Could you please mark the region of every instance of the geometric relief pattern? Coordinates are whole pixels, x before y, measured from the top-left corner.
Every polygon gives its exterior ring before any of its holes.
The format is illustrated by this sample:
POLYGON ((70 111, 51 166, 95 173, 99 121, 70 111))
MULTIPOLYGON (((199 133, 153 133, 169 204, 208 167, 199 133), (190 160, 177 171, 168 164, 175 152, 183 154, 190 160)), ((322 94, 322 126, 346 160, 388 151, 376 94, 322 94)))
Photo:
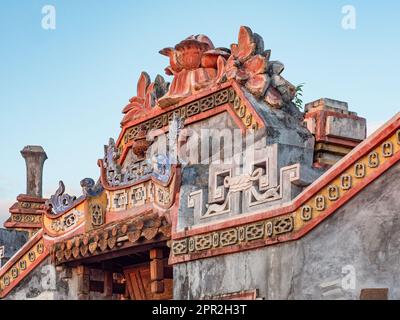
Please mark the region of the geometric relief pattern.
POLYGON ((246 243, 261 239, 265 239, 269 237, 281 235, 293 230, 293 217, 290 215, 263 221, 225 230, 200 235, 179 240, 173 241, 172 246, 172 251, 174 255, 179 255, 186 254, 189 252, 198 252, 214 248, 221 248, 237 244, 246 243), (267 225, 272 222, 274 226, 272 234, 269 234, 265 231, 269 228, 267 225), (192 249, 188 248, 191 242, 194 242, 194 246, 192 249))
POLYGON ((84 216, 85 215, 81 212, 75 209, 74 209, 69 213, 67 213, 67 214, 52 220, 50 225, 50 229, 55 232, 64 231, 66 231, 74 226, 80 221, 81 221, 84 216))
MULTIPOLYGON (((332 180, 330 181, 292 213, 265 220, 261 222, 246 224, 233 228, 221 230, 213 233, 214 242, 212 247, 216 249, 232 245, 239 245, 242 243, 249 243, 257 239, 264 239, 268 245, 268 240, 275 241, 277 236, 290 234, 298 231, 312 222, 327 211, 352 189, 363 183, 364 179, 374 172, 387 161, 389 161, 396 153, 400 152, 400 129, 394 135, 376 147, 369 153, 365 156, 357 160, 332 180)), ((186 238, 173 241, 172 248, 172 254, 176 256, 188 253, 184 244, 192 238, 186 238)))
POLYGON ((210 249, 212 246, 212 234, 205 234, 207 235, 202 235, 195 237, 195 249, 198 251, 210 249))
POLYGON ((174 241, 172 245, 172 251, 177 255, 184 254, 188 252, 188 243, 187 245, 188 240, 187 239, 183 239, 183 240, 174 241))
POLYGON ((259 125, 250 112, 242 102, 239 96, 237 96, 235 90, 232 88, 226 88, 211 95, 201 98, 198 100, 187 104, 151 119, 136 126, 129 128, 126 132, 122 141, 125 145, 129 142, 138 138, 140 134, 148 133, 151 130, 159 129, 168 125, 169 121, 175 116, 182 118, 183 120, 222 105, 229 102, 233 107, 234 111, 238 116, 246 127, 256 129, 260 126, 259 125))
POLYGON ((11 217, 11 221, 16 222, 26 223, 33 224, 37 224, 42 222, 42 217, 41 215, 27 214, 12 214, 11 217))
POLYGON ((170 185, 165 187, 150 180, 126 189, 115 191, 106 191, 108 202, 107 211, 121 211, 142 206, 150 202, 152 202, 163 207, 168 207, 172 205, 174 192, 175 180, 174 176, 169 184, 170 185))
MULTIPOLYGON (((299 164, 280 168, 279 175, 271 174, 272 169, 270 165, 269 157, 258 159, 251 163, 251 169, 250 173, 235 173, 237 168, 231 167, 210 166, 209 177, 209 183, 208 202, 204 210, 202 201, 203 190, 199 190, 189 193, 188 198, 188 208, 194 208, 193 213, 195 218, 203 219, 227 213, 232 213, 234 208, 242 207, 241 213, 248 213, 253 211, 260 210, 260 206, 267 205, 277 201, 283 201, 291 195, 291 185, 286 182, 292 182, 299 179, 299 164)), ((266 153, 269 147, 265 147, 266 153)))
POLYGON ((103 209, 100 204, 91 204, 90 207, 90 213, 92 221, 92 223, 94 226, 98 226, 102 225, 105 221, 104 220, 104 214, 103 209))

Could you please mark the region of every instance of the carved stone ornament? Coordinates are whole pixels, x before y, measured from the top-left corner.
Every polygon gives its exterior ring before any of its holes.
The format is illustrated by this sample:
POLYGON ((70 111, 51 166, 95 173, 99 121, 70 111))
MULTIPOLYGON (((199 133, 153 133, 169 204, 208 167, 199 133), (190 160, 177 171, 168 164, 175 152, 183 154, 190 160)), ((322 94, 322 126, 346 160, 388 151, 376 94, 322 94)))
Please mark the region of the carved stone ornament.
POLYGON ((52 207, 52 213, 57 214, 65 211, 73 206, 77 199, 76 196, 71 196, 67 194, 64 194, 65 190, 65 186, 63 182, 64 181, 59 181, 59 187, 55 193, 55 194, 51 196, 49 200, 47 200, 45 204, 52 207))
POLYGON ((123 125, 142 116, 147 112, 151 110, 156 104, 158 100, 161 96, 164 96, 168 89, 169 83, 165 81, 161 75, 157 75, 154 82, 151 82, 150 76, 146 72, 142 72, 139 78, 137 85, 137 95, 131 98, 128 105, 122 110, 125 115, 121 123, 123 125))
POLYGON ((116 147, 114 139, 110 138, 108 146, 104 146, 105 155, 103 164, 106 171, 106 177, 109 184, 113 186, 117 186, 121 184, 122 180, 121 168, 117 161, 120 156, 118 148, 116 147))
POLYGON ((264 50, 264 43, 262 37, 244 25, 240 28, 237 44, 232 44, 230 50, 226 48, 215 48, 210 39, 204 35, 191 36, 181 42, 174 47, 165 48, 159 52, 169 58, 170 64, 165 70, 167 75, 174 75, 172 83, 167 93, 158 100, 158 105, 162 108, 175 104, 185 98, 203 89, 222 82, 233 79, 239 82, 252 94, 257 98, 262 98, 272 107, 279 108, 293 100, 297 89, 280 75, 284 69, 284 65, 278 61, 269 61, 272 50, 264 50))
POLYGON ((51 229, 56 232, 63 231, 65 231, 71 228, 76 225, 76 224, 83 215, 83 213, 78 211, 74 209, 69 213, 53 221, 50 226, 51 229))
MULTIPOLYGON (((118 164, 119 152, 115 145, 115 141, 111 138, 108 146, 105 146, 105 153, 103 165, 107 182, 109 186, 125 186, 137 181, 153 176, 158 180, 164 183, 169 180, 171 173, 171 163, 169 158, 165 155, 157 154, 148 159, 144 159, 139 161, 133 161, 127 165, 124 169, 118 164)), ((85 179, 85 185, 89 183, 90 186, 92 183, 85 179)), ((84 188, 84 192, 89 191, 84 188)), ((100 189, 96 189, 101 193, 100 189)))
POLYGON ((255 159, 253 164, 249 164, 251 168, 250 173, 241 172, 240 168, 228 165, 224 167, 220 165, 211 165, 209 175, 208 202, 204 204, 203 190, 196 190, 189 193, 187 202, 188 208, 193 208, 193 215, 196 223, 203 219, 222 214, 231 215, 239 213, 237 208, 241 208, 240 214, 254 212, 263 208, 285 202, 290 200, 292 196, 292 183, 300 179, 300 166, 299 164, 278 168, 276 160, 277 158, 273 156, 272 147, 268 146, 259 153, 259 158, 255 159))
POLYGON ((174 104, 196 92, 215 83, 218 78, 220 78, 223 71, 223 65, 218 57, 229 57, 230 53, 228 49, 222 48, 215 49, 213 44, 207 36, 203 35, 192 35, 178 44, 173 48, 169 47, 161 50, 160 54, 169 57, 170 64, 165 70, 166 74, 175 76, 172 83, 166 95, 165 95, 158 100, 158 105, 163 108, 174 104))
POLYGON ((295 87, 287 81, 280 75, 284 69, 284 65, 278 61, 269 61, 272 50, 264 50, 264 43, 262 37, 256 33, 253 33, 250 28, 243 26, 240 29, 237 44, 231 44, 231 50, 232 54, 226 63, 225 68, 225 74, 227 79, 234 79, 241 83, 257 98, 263 98, 270 106, 279 108, 288 103, 294 98, 296 91, 295 87))
POLYGON ((92 224, 95 226, 99 226, 103 224, 104 222, 104 215, 103 208, 98 204, 92 204, 90 207, 90 212, 92 220, 92 224))
POLYGON ((84 178, 80 183, 80 184, 82 188, 83 195, 87 197, 93 197, 97 196, 104 190, 99 179, 96 184, 93 179, 89 178, 84 178))

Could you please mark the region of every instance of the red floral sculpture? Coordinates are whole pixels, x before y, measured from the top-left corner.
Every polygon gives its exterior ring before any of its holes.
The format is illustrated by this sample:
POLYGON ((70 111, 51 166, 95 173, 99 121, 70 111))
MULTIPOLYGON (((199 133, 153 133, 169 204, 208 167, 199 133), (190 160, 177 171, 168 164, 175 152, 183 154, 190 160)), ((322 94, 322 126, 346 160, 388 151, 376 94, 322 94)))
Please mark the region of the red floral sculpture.
POLYGON ((157 105, 162 108, 168 107, 201 90, 232 79, 240 83, 252 94, 259 99, 263 99, 272 107, 279 108, 292 101, 296 93, 296 88, 280 75, 285 68, 280 61, 269 61, 272 50, 264 50, 264 43, 262 37, 252 32, 250 28, 243 26, 239 30, 238 43, 231 45, 231 50, 224 48, 215 48, 210 39, 204 35, 191 36, 182 41, 173 48, 169 47, 162 49, 160 53, 169 57, 170 64, 165 70, 166 74, 174 77, 170 87, 161 76, 157 76, 154 82, 150 84, 150 76, 143 71, 137 83, 137 96, 133 97, 123 111, 126 115, 122 121, 122 125, 140 117, 157 105))
POLYGON ((122 110, 125 115, 121 123, 123 125, 130 121, 134 120, 139 118, 156 105, 159 97, 163 96, 167 92, 169 84, 165 82, 162 76, 158 75, 153 83, 151 83, 150 77, 146 72, 142 72, 139 78, 137 85, 137 96, 132 97, 129 104, 122 110))
POLYGON ((282 107, 285 103, 289 103, 295 96, 296 90, 294 86, 280 76, 284 68, 283 64, 277 61, 270 62, 269 59, 271 54, 271 50, 264 50, 264 45, 262 37, 257 34, 252 32, 250 28, 243 26, 239 30, 238 43, 231 45, 231 55, 228 59, 225 66, 225 74, 227 79, 234 79, 241 83, 256 97, 264 97, 265 101, 273 107, 282 107))
MULTIPOLYGON (((165 107, 174 104, 197 91, 214 84, 216 79, 220 77, 221 69, 218 69, 218 57, 224 57, 228 58, 230 54, 229 50, 222 48, 215 49, 213 44, 207 36, 203 35, 198 35, 189 37, 178 44, 173 48, 168 47, 161 50, 160 53, 169 57, 170 61, 170 65, 165 70, 167 75, 173 75, 174 78, 167 94, 158 100, 158 106, 165 107)), ((224 66, 220 65, 221 68, 224 66)))
POLYGON ((238 43, 231 45, 231 50, 224 48, 215 49, 210 39, 203 35, 191 36, 178 44, 173 48, 165 48, 159 52, 170 58, 170 64, 165 70, 168 75, 173 75, 174 78, 167 94, 158 100, 158 105, 163 108, 174 104, 200 90, 218 83, 233 79, 240 83, 257 98, 263 99, 272 107, 279 108, 292 101, 296 93, 296 88, 282 77, 280 75, 284 68, 283 64, 278 61, 269 61, 271 50, 264 50, 264 45, 262 37, 252 32, 250 28, 243 26, 239 30, 238 43))

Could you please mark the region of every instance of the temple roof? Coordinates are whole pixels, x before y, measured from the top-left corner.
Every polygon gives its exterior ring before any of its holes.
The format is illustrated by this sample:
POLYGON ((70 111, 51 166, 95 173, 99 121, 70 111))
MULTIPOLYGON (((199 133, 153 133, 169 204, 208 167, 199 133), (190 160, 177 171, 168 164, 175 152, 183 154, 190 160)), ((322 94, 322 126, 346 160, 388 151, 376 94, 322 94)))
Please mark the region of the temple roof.
MULTIPOLYGON (((111 139, 104 151, 104 158, 98 161, 101 176, 97 182, 88 178, 82 180, 83 195, 79 197, 67 195, 62 181, 54 195, 47 200, 37 197, 20 196, 11 208, 12 217, 40 217, 40 221, 33 221, 28 227, 41 228, 0 271, 0 297, 4 296, 50 254, 55 264, 70 264, 105 258, 114 254, 166 242, 172 239, 170 260, 172 264, 295 240, 305 235, 400 159, 400 113, 395 117, 346 156, 304 190, 305 180, 300 175, 300 166, 285 161, 290 168, 289 183, 296 182, 300 195, 278 206, 249 212, 220 221, 178 228, 179 205, 188 205, 184 209, 195 206, 188 197, 180 199, 182 164, 172 162, 167 155, 159 154, 149 157, 147 152, 153 142, 149 137, 155 132, 168 133, 168 139, 174 139, 182 128, 225 113, 232 123, 244 136, 250 131, 262 132, 268 146, 281 144, 297 150, 295 159, 300 158, 313 170, 314 136, 304 123, 304 115, 292 101, 296 94, 296 87, 282 77, 284 67, 281 62, 270 60, 272 50, 265 50, 262 38, 247 27, 240 27, 237 43, 228 48, 216 48, 210 39, 203 35, 191 36, 174 46, 159 51, 170 59, 165 73, 173 76, 171 85, 158 75, 153 82, 144 71, 138 81, 136 94, 123 109, 121 132, 117 140, 111 139), (378 165, 371 165, 371 154, 382 159, 378 165), (229 239, 224 242, 212 243, 216 239, 229 239)), ((327 99, 305 106, 314 118, 309 117, 309 128, 317 126, 317 120, 325 126, 326 118, 319 117, 321 109, 335 120, 330 111, 353 120, 357 117, 348 111, 346 104, 327 99)), ((332 137, 319 127, 315 137, 335 142, 345 141, 349 147, 356 146, 363 137, 341 139, 340 135, 332 137)), ((229 177, 222 182, 233 182, 240 192, 241 177, 229 177)), ((23 221, 6 221, 7 226, 14 227, 23 221)), ((284 186, 278 185, 273 190, 277 196, 284 186)), ((246 175, 249 181, 255 181, 256 175, 246 175)), ((277 178, 280 165, 273 169, 277 178)), ((210 205, 220 206, 217 200, 210 205)), ((258 174, 262 168, 255 168, 258 174)))
POLYGON ((171 225, 165 217, 161 217, 149 211, 137 216, 127 218, 103 225, 101 228, 78 235, 56 243, 53 247, 52 252, 53 258, 56 264, 64 263, 83 259, 87 260, 88 258, 106 254, 117 250, 121 250, 144 245, 158 241, 164 241, 170 238, 171 225))

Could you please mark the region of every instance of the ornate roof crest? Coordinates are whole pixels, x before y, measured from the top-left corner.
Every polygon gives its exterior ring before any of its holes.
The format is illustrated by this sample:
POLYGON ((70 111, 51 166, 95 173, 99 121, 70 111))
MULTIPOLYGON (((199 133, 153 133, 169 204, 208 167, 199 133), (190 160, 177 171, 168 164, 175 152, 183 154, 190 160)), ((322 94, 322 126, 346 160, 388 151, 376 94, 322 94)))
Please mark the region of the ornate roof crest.
POLYGON ((256 33, 253 33, 250 28, 243 26, 240 29, 237 44, 231 44, 231 50, 232 54, 228 59, 225 66, 225 74, 228 80, 233 78, 245 86, 252 94, 258 98, 263 97, 267 103, 273 107, 281 107, 285 104, 290 102, 294 98, 297 88, 280 76, 285 67, 280 61, 269 61, 272 50, 264 50, 264 43, 262 37, 256 33))
POLYGON ((83 195, 87 197, 94 197, 98 195, 104 190, 99 179, 96 184, 93 179, 89 178, 85 178, 80 182, 81 188, 82 186, 83 195))
POLYGON ((104 151, 105 153, 103 165, 106 170, 106 174, 107 180, 110 185, 115 185, 115 186, 119 185, 122 181, 121 167, 117 162, 118 159, 120 155, 117 147, 116 147, 114 139, 110 138, 109 140, 109 144, 105 146, 104 147, 104 151))
POLYGON ((161 75, 157 75, 153 83, 150 78, 150 77, 146 72, 142 72, 138 80, 137 87, 137 95, 133 97, 129 100, 131 102, 122 110, 125 115, 121 123, 123 125, 130 121, 134 120, 139 118, 154 107, 160 97, 164 96, 167 91, 168 91, 169 83, 165 81, 161 75))
POLYGON ((284 68, 283 64, 278 61, 269 61, 272 50, 264 50, 264 43, 261 36, 252 32, 250 28, 242 26, 239 32, 237 44, 232 44, 230 50, 226 48, 215 48, 210 39, 204 35, 191 36, 179 43, 173 48, 165 48, 159 52, 169 57, 171 63, 165 70, 167 75, 173 75, 174 79, 167 93, 158 99, 158 105, 162 108, 172 105, 200 90, 225 81, 234 79, 244 86, 257 98, 264 99, 270 106, 279 108, 293 100, 297 89, 280 75, 284 68))
POLYGON ((45 204, 46 206, 50 206, 52 208, 52 212, 53 214, 57 214, 63 212, 72 207, 77 200, 77 196, 71 196, 67 194, 64 194, 65 190, 65 186, 63 182, 64 181, 59 181, 59 188, 56 190, 55 194, 51 196, 49 200, 47 200, 45 204))
POLYGON ((160 50, 160 53, 170 58, 170 64, 165 70, 166 74, 175 76, 166 95, 159 99, 158 104, 162 108, 176 103, 194 92, 214 84, 216 79, 221 77, 222 65, 219 67, 218 58, 223 57, 228 58, 230 54, 229 50, 225 48, 219 48, 215 49, 213 44, 207 36, 203 35, 192 35, 178 44, 173 48, 170 47, 160 50))

